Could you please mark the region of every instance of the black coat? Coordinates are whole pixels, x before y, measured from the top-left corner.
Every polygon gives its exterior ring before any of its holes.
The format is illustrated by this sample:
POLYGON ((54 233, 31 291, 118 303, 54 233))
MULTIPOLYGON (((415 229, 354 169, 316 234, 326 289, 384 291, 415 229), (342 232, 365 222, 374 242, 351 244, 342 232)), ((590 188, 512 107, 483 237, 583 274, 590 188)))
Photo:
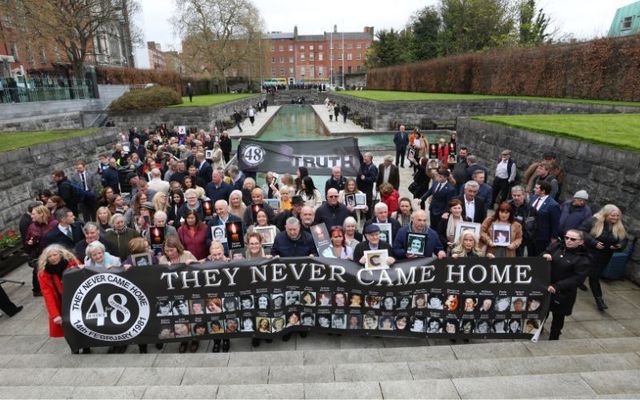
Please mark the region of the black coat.
POLYGON ((552 258, 551 265, 551 285, 556 289, 556 293, 551 297, 551 311, 558 314, 567 316, 571 315, 577 294, 577 287, 584 282, 589 273, 592 261, 588 251, 582 246, 575 249, 565 249, 564 245, 558 242, 548 247, 545 253, 551 254, 552 258))
MULTIPOLYGON (((360 260, 363 256, 365 251, 371 250, 369 242, 365 240, 357 244, 354 250, 353 261, 362 265, 365 265, 361 263, 360 264, 360 260)), ((389 256, 393 256, 392 248, 391 245, 384 241, 380 241, 378 244, 378 250, 387 250, 389 256)))
POLYGON ((348 210, 347 206, 341 203, 338 203, 334 206, 330 206, 325 201, 315 212, 315 219, 314 224, 324 223, 329 231, 333 226, 342 226, 345 219, 350 216, 353 216, 353 213, 348 210))

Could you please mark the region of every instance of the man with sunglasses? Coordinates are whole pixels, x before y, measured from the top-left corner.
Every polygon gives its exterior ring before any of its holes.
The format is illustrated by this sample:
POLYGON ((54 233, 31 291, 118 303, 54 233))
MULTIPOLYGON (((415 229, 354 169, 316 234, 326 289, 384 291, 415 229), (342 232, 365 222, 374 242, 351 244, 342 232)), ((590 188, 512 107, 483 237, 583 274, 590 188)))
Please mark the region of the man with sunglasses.
POLYGON ((342 226, 345 219, 350 216, 354 216, 354 214, 348 209, 346 205, 339 202, 338 199, 338 191, 334 188, 329 188, 326 195, 326 200, 315 212, 315 218, 314 225, 317 224, 324 223, 327 228, 334 226, 342 226))
POLYGON ((549 340, 558 340, 564 324, 565 317, 571 315, 574 304, 576 300, 578 286, 582 284, 588 275, 592 261, 589 253, 584 244, 584 233, 576 229, 569 229, 564 236, 564 243, 557 242, 550 245, 541 256, 551 263, 551 280, 547 291, 552 294, 550 310, 553 316, 549 340))

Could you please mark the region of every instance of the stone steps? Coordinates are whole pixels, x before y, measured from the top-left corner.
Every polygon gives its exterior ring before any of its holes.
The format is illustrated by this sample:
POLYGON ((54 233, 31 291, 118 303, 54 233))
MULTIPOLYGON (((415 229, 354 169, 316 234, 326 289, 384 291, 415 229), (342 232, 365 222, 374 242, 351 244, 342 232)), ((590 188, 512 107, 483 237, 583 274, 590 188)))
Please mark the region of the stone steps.
POLYGON ((298 350, 184 354, 166 353, 109 355, 105 354, 78 355, 9 353, 0 355, 0 398, 174 398, 179 396, 194 398, 262 398, 267 397, 290 398, 395 398, 404 397, 463 398, 568 397, 593 398, 619 396, 637 396, 640 391, 640 337, 602 339, 572 339, 553 342, 497 342, 434 346, 332 350, 298 350))

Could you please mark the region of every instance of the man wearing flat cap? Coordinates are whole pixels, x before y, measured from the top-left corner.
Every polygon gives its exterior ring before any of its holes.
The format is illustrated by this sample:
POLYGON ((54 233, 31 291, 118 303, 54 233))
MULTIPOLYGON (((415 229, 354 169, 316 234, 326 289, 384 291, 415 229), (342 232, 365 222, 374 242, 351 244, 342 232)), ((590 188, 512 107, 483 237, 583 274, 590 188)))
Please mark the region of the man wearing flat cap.
POLYGON ((365 241, 358 243, 354 249, 353 260, 361 265, 365 265, 365 259, 364 252, 372 250, 387 250, 389 255, 386 261, 389 266, 395 262, 390 244, 385 241, 380 240, 380 227, 376 225, 372 224, 365 227, 364 232, 365 241))
POLYGON ((493 194, 489 208, 492 209, 497 199, 499 204, 506 201, 510 188, 514 185, 517 172, 516 164, 511 157, 511 150, 506 149, 501 152, 501 160, 496 164, 495 176, 492 187, 493 194))

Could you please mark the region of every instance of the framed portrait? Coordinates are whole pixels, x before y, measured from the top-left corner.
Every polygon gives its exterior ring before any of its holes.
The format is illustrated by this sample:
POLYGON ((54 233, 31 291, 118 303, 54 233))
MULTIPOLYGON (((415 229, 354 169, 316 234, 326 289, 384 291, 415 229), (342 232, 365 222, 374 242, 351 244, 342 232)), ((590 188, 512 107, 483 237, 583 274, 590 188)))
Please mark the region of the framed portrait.
POLYGON ((415 233, 408 233, 406 245, 407 245, 406 252, 407 255, 423 256, 426 248, 427 237, 425 234, 415 233))
POLYGON ((365 269, 374 269, 389 268, 388 263, 387 265, 388 251, 386 250, 372 250, 364 252, 365 260, 365 269))
POLYGON ((210 228, 211 230, 211 235, 212 239, 220 242, 221 243, 226 243, 227 241, 226 234, 226 230, 224 226, 222 225, 215 225, 210 228))
POLYGON ((130 152, 130 145, 127 141, 127 143, 122 143, 122 150, 124 154, 129 154, 130 152))
POLYGON ((456 227, 455 231, 454 242, 457 242, 460 237, 461 233, 468 230, 472 231, 476 238, 479 239, 480 237, 481 228, 481 224, 477 223, 469 222, 460 222, 456 227))
POLYGON ((244 248, 244 233, 241 221, 236 221, 232 222, 228 222, 225 224, 227 241, 229 245, 229 249, 234 250, 244 248))
POLYGON ((258 226, 254 227, 254 231, 259 234, 260 234, 263 240, 263 246, 269 245, 273 245, 277 231, 276 227, 272 225, 269 226, 261 227, 258 226))
POLYGON ((407 153, 407 159, 410 161, 416 161, 415 158, 415 148, 411 146, 411 147, 408 148, 407 153))
POLYGON ((135 254, 131 255, 133 266, 151 266, 152 264, 152 259, 150 254, 146 253, 137 253, 139 254, 135 254))
POLYGON ((377 225, 380 229, 380 240, 386 241, 387 243, 391 244, 393 243, 392 232, 392 227, 391 223, 374 223, 374 225, 377 225))
POLYGON ((345 196, 345 205, 354 207, 356 205, 355 200, 355 194, 348 194, 346 195, 345 196))
POLYGON ((263 201, 267 204, 275 211, 279 210, 280 208, 280 201, 279 199, 271 198, 265 198, 263 201))
POLYGON ((329 234, 326 225, 323 223, 311 226, 311 231, 314 242, 318 252, 318 254, 322 254, 327 248, 329 248, 331 243, 329 234))
POLYGON ((214 213, 214 208, 212 203, 211 200, 204 200, 206 201, 202 201, 201 205, 202 207, 205 220, 207 220, 211 219, 214 213))
POLYGON ((503 223, 494 223, 492 226, 492 240, 496 246, 506 247, 511 244, 511 225, 503 223))
POLYGON ((436 143, 433 143, 429 144, 429 149, 428 153, 429 159, 438 159, 438 146, 436 143))
POLYGON ((366 194, 362 193, 356 193, 354 194, 354 198, 355 204, 354 209, 362 209, 366 207, 366 194))
POLYGON ((205 153, 205 158, 209 160, 212 160, 213 158, 213 150, 206 150, 205 153))

